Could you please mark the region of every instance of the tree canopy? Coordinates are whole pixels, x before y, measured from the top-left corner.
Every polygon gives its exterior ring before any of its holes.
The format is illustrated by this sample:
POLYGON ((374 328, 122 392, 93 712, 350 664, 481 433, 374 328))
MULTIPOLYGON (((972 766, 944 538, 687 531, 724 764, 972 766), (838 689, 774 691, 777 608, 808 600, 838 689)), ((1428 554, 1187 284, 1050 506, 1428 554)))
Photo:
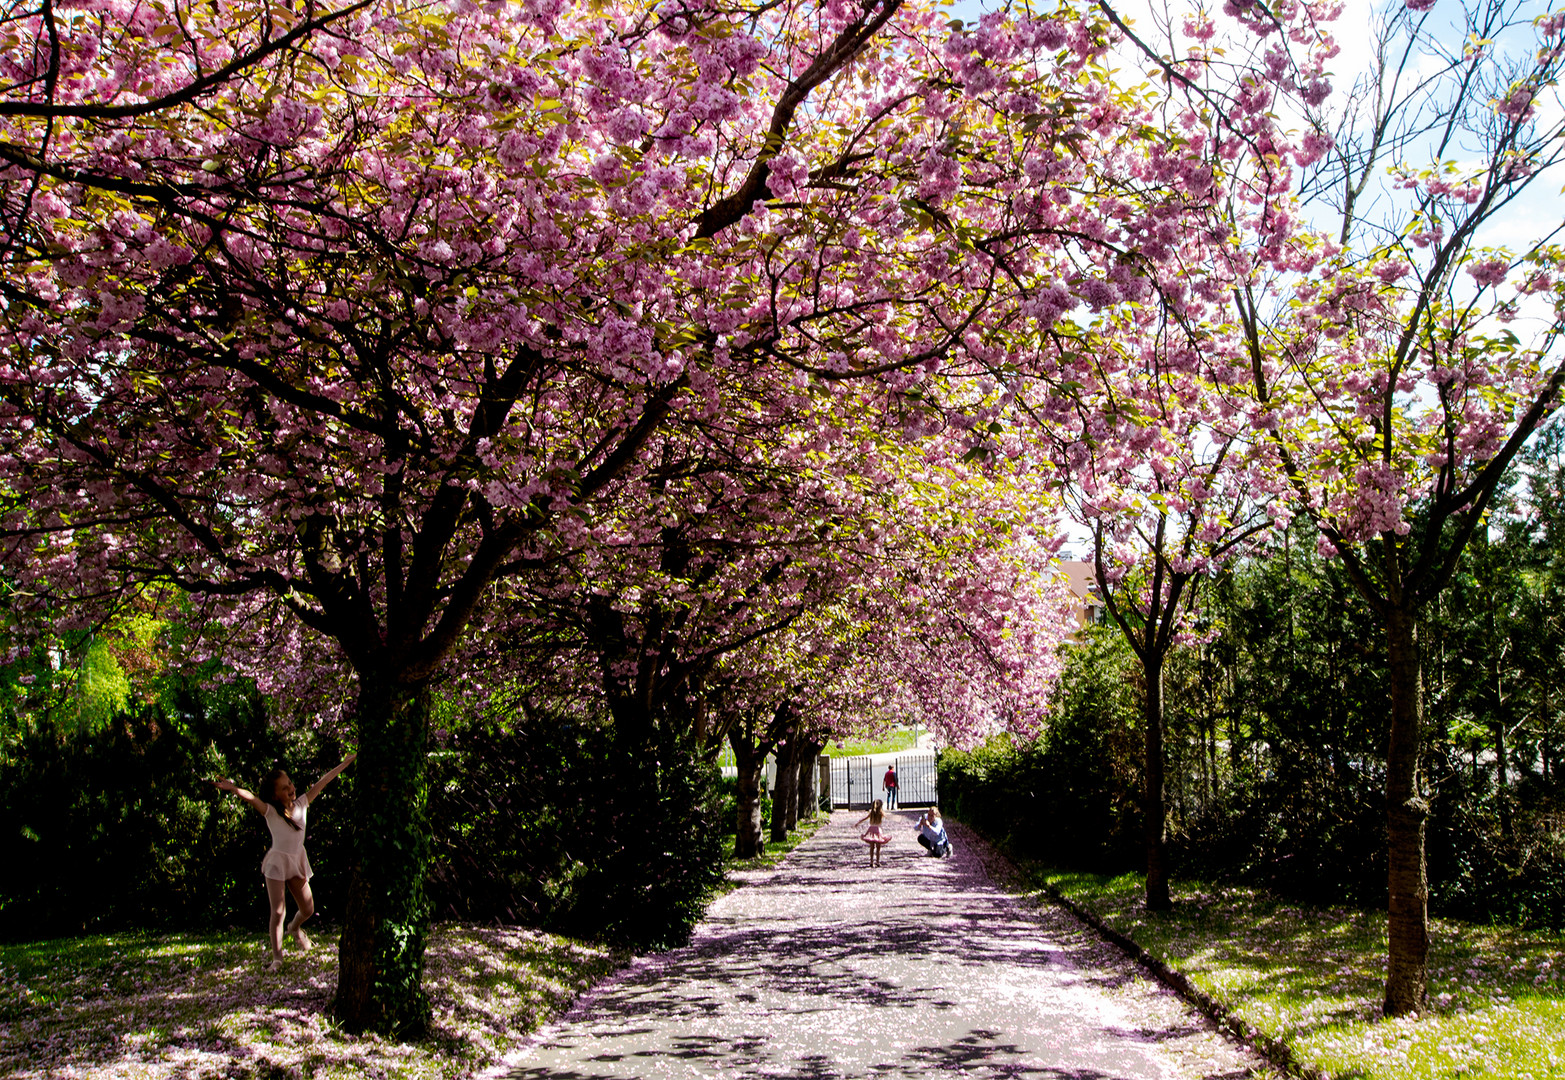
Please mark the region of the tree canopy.
MULTIPOLYGON (((1393 957, 1388 1009, 1421 1006, 1419 711, 1410 619, 1444 587, 1508 464, 1560 398, 1561 248, 1545 236, 1518 254, 1485 247, 1481 227, 1556 160, 1559 122, 1538 108, 1557 77, 1565 18, 1494 0, 1469 5, 1479 43, 1456 54, 1413 0, 1377 29, 1382 64, 1340 113, 1331 112, 1332 2, 1238 0, 1152 35, 1104 1, 990 12, 969 25, 924 0, 473 4, 89 3, 16 12, 0 63, 0 539, 17 606, 62 626, 89 624, 157 589, 195 604, 196 655, 219 655, 281 697, 342 700, 360 745, 360 851, 336 1010, 348 1026, 414 1031, 421 1022, 424 747, 435 686, 482 699, 504 673, 538 659, 558 686, 593 688, 624 730, 721 738, 711 706, 787 717, 803 674, 887 680, 957 741, 1036 726, 1069 622, 1049 578, 1060 489, 1100 537, 1102 589, 1149 554, 1149 594, 1113 598, 1148 663, 1173 640, 1185 588, 1271 523, 1309 517, 1391 635, 1392 753, 1393 957), (1366 184, 1386 164, 1395 170, 1384 219, 1366 225, 1366 184), (1523 340, 1506 321, 1549 301, 1543 335, 1523 340), (1115 66, 1138 51, 1150 80, 1115 66)), ((853 688, 809 691, 824 713, 853 688)))

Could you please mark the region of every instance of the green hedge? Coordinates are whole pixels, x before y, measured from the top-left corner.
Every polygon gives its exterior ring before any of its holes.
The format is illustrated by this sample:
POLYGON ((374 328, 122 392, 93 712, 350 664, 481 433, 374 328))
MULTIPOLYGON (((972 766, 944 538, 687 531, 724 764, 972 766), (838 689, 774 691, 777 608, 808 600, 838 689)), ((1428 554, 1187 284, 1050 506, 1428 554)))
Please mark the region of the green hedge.
MULTIPOLYGON (((0 935, 15 940, 128 928, 132 929, 264 924, 267 908, 260 866, 270 840, 262 820, 233 796, 222 796, 205 781, 222 774, 252 788, 266 772, 280 765, 307 783, 340 760, 341 746, 307 732, 281 733, 272 729, 258 700, 242 693, 203 697, 188 686, 172 687, 165 701, 113 715, 96 727, 35 721, 14 736, 0 757, 0 856, 9 872, 0 876, 0 935)), ((348 873, 344 790, 335 787, 310 817, 309 840, 318 910, 328 919, 339 911, 348 873)))
POLYGON ((715 767, 701 763, 675 738, 660 734, 652 746, 625 745, 607 724, 540 717, 509 727, 483 726, 457 733, 432 759, 430 808, 435 840, 430 893, 437 917, 544 924, 576 935, 641 948, 663 947, 685 941, 723 873, 722 804, 715 767))
MULTIPOLYGON (((0 935, 12 941, 116 930, 265 926, 267 902, 259 868, 270 839, 262 821, 236 798, 218 794, 205 780, 223 774, 250 788, 278 764, 307 784, 342 759, 342 745, 311 732, 280 733, 272 728, 259 698, 239 692, 209 697, 180 685, 164 701, 114 715, 96 727, 33 721, 0 749, 0 854, 9 873, 0 876, 0 935)), ((622 746, 610 726, 549 717, 508 727, 486 725, 459 732, 432 748, 429 771, 432 856, 428 894, 434 917, 533 924, 640 949, 685 941, 723 873, 723 828, 733 817, 721 798, 715 768, 701 764, 673 738, 658 734, 652 746, 622 746)), ((312 810, 308 837, 318 917, 328 923, 342 914, 352 863, 351 767, 312 810)))

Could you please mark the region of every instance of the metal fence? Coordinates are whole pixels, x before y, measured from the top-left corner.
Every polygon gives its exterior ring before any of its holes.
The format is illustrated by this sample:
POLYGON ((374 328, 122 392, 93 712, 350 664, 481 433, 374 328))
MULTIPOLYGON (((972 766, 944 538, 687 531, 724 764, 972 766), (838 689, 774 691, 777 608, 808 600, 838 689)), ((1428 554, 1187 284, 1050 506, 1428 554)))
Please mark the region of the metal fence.
MULTIPOLYGON (((875 799, 887 797, 883 782, 887 764, 884 760, 878 763, 867 757, 829 758, 830 798, 832 806, 867 810, 875 799)), ((898 805, 907 807, 932 805, 938 803, 938 778, 935 755, 931 753, 914 753, 898 756, 893 762, 898 778, 898 805)))

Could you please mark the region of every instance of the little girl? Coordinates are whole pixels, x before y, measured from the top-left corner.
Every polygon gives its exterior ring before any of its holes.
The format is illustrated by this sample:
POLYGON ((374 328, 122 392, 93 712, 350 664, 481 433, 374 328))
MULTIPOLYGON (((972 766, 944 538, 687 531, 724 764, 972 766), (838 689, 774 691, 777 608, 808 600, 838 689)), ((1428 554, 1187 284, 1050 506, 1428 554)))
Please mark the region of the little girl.
POLYGON ((870 866, 876 867, 881 865, 881 847, 891 839, 880 829, 885 817, 882 800, 876 799, 870 811, 855 824, 863 824, 866 820, 870 823, 868 829, 861 834, 861 839, 869 846, 870 866))
POLYGON ((330 782, 357 758, 354 752, 324 775, 301 797, 296 797, 295 787, 285 771, 277 768, 259 785, 264 798, 238 787, 227 778, 211 781, 219 790, 234 793, 264 817, 272 838, 272 844, 262 863, 270 907, 269 938, 272 954, 269 970, 278 969, 283 955, 282 936, 287 893, 292 891, 298 910, 286 928, 302 951, 310 949, 310 942, 301 925, 314 914, 313 897, 309 884, 313 873, 303 846, 307 808, 330 782))

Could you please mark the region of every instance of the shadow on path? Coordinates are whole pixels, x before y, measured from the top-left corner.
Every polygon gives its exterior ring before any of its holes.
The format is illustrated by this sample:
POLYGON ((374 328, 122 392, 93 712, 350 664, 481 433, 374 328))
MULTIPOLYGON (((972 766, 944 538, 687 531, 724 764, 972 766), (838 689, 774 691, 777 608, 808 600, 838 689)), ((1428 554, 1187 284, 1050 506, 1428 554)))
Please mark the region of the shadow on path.
POLYGON ((851 813, 841 812, 775 870, 744 874, 745 885, 715 902, 688 947, 644 959, 585 998, 561 1021, 541 1031, 508 1067, 508 1077, 564 1080, 627 1080, 656 1077, 1032 1077, 1050 1080, 1149 1080, 1238 1077, 1248 1072, 1243 1055, 1217 1038, 1194 1013, 1161 1000, 1154 1009, 1126 1009, 1133 995, 1156 994, 1125 965, 1102 966, 1102 945, 1056 913, 1029 911, 991 884, 966 833, 952 827, 957 852, 949 859, 928 858, 913 840, 914 811, 891 813, 883 867, 870 868, 851 813))

